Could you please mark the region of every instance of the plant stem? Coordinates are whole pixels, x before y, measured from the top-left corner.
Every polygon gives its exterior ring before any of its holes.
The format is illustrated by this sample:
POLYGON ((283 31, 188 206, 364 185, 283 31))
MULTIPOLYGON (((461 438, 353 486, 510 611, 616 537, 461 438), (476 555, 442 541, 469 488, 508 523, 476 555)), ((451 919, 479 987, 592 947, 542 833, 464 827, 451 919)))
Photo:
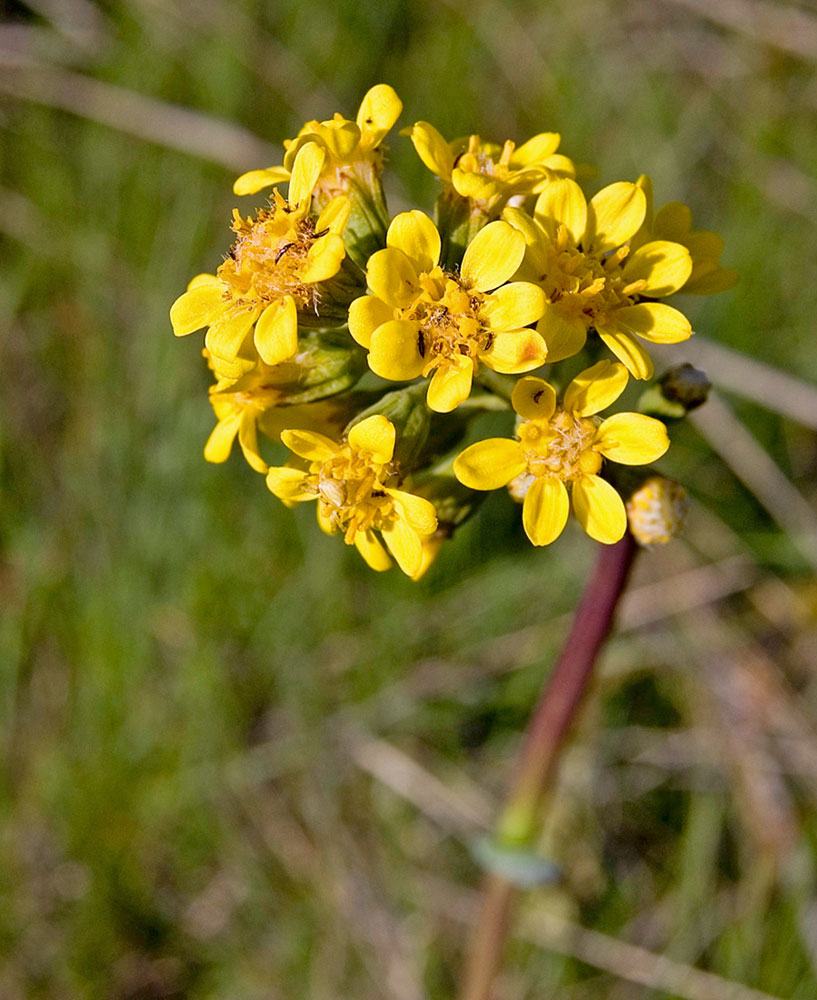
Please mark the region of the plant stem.
MULTIPOLYGON (((532 716, 505 804, 497 823, 496 840, 501 847, 530 847, 536 836, 543 797, 552 779, 559 756, 591 678, 598 653, 610 632, 617 604, 624 590, 638 548, 629 531, 617 544, 601 546, 593 572, 575 615, 572 627, 556 665, 549 677, 532 716)), ((498 875, 489 873, 484 879, 480 913, 468 946, 460 1000, 490 1000, 492 984, 500 966, 516 891, 513 885, 498 875)))

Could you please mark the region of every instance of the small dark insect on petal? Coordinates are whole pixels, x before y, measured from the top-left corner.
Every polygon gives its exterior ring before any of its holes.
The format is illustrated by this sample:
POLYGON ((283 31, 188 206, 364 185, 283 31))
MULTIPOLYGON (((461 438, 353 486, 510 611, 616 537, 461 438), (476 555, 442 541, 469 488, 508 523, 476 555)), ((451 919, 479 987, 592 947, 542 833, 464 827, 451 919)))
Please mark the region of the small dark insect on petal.
POLYGON ((538 404, 540 400, 544 390, 540 389, 535 392, 533 396, 533 403, 538 404))
POLYGON ((318 239, 324 236, 330 232, 330 228, 325 228, 325 229, 319 232, 315 233, 314 238, 318 239))
POLYGON ((494 341, 494 333, 489 333, 485 343, 484 351, 490 350, 490 349, 494 341))
POLYGON ((425 358, 425 346, 424 335, 421 329, 418 333, 418 338, 417 345, 419 354, 421 358, 425 358))
POLYGON ((276 265, 283 255, 290 249, 295 245, 294 242, 289 243, 285 244, 277 251, 274 261, 275 260, 276 265))
POLYGON ((378 490, 372 490, 370 495, 374 498, 382 498, 387 495, 384 491, 378 490))

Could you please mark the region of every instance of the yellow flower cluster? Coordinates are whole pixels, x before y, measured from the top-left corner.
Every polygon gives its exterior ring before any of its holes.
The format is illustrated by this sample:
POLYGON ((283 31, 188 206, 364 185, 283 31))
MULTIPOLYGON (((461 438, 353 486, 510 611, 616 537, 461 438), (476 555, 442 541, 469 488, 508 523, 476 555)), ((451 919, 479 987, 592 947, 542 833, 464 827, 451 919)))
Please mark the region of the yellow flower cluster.
MULTIPOLYGON (((663 301, 677 293, 709 294, 732 286, 736 275, 719 264, 724 244, 715 233, 693 229, 690 209, 676 201, 654 210, 650 178, 611 183, 587 199, 556 133, 543 132, 522 143, 485 141, 476 134, 449 142, 427 121, 404 129, 423 163, 441 180, 434 218, 417 209, 389 216, 383 186, 385 140, 403 109, 393 88, 380 84, 366 94, 354 120, 340 116, 307 123, 285 146, 282 164, 246 172, 235 182, 234 193, 244 197, 272 187, 267 203, 250 215, 233 214, 234 243, 214 274, 197 275, 170 309, 177 337, 206 327, 204 354, 216 379, 209 396, 218 421, 204 448, 207 461, 226 462, 236 438, 250 467, 265 475, 269 490, 288 505, 316 499, 320 527, 345 538, 376 571, 396 564, 412 579, 422 575, 446 539, 477 509, 484 492, 504 487, 522 506, 523 528, 533 545, 548 545, 563 531, 571 509, 588 536, 611 545, 629 529, 646 545, 668 540, 680 525, 681 487, 646 470, 639 478, 616 467, 649 465, 670 447, 666 424, 678 411, 618 412, 600 417, 626 391, 629 381, 652 379, 654 368, 646 344, 683 342, 693 331, 682 310, 663 301), (507 436, 474 440, 473 420, 486 411, 507 413, 507 436), (259 433, 290 450, 286 464, 273 465, 262 453, 259 433), (546 380, 531 371, 573 358, 572 379, 549 367, 546 380)), ((652 385, 650 399, 659 398, 663 382, 652 385)))

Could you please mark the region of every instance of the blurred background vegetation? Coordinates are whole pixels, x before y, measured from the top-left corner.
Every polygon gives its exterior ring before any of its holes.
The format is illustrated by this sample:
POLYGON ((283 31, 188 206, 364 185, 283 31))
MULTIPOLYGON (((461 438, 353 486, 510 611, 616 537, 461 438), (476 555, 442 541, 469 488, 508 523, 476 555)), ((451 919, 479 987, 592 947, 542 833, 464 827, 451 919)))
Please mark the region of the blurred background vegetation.
MULTIPOLYGON (((213 424, 197 337, 174 341, 167 308, 195 272, 214 269, 227 247, 232 180, 241 170, 280 162, 280 143, 310 117, 352 116, 369 85, 390 82, 406 103, 401 126, 426 118, 449 136, 475 131, 498 140, 557 129, 565 154, 598 167, 597 185, 652 174, 658 202, 687 200, 699 226, 720 231, 742 280, 733 292, 684 303, 700 335, 671 356, 698 362, 721 391, 677 439, 662 468, 688 483, 694 498, 686 537, 643 557, 551 803, 541 849, 564 868, 563 884, 526 897, 497 998, 747 1000, 817 997, 817 589, 817 387, 815 245, 817 218, 817 11, 813 5, 761 0, 477 0, 440 3, 186 0, 37 0, 5 4, 0 34, 0 415, 0 998, 225 999, 450 998, 480 876, 467 845, 492 822, 530 706, 555 656, 594 554, 591 540, 574 528, 547 552, 530 548, 510 499, 493 495, 420 583, 369 572, 354 551, 315 530, 312 510, 285 511, 237 454, 225 467, 205 464, 201 450, 213 424)), ((432 205, 436 187, 404 137, 391 136, 391 210, 432 205)))

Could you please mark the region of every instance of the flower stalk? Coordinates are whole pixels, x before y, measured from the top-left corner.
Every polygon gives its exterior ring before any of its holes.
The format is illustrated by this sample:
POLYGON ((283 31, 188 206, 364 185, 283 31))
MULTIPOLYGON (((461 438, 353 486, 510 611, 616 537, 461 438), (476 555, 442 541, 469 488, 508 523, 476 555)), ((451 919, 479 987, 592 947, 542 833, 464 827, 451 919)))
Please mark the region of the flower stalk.
MULTIPOLYGON (((531 847, 538 832, 544 795, 551 784, 560 755, 592 677, 598 655, 611 630, 616 610, 639 547, 632 535, 627 531, 617 544, 600 546, 596 563, 559 659, 546 684, 531 718, 505 804, 497 822, 496 839, 499 846, 510 848, 531 847)), ((484 882, 479 916, 468 945, 460 1000, 489 1000, 493 982, 500 966, 511 918, 516 889, 511 882, 494 873, 487 873, 484 882)))

